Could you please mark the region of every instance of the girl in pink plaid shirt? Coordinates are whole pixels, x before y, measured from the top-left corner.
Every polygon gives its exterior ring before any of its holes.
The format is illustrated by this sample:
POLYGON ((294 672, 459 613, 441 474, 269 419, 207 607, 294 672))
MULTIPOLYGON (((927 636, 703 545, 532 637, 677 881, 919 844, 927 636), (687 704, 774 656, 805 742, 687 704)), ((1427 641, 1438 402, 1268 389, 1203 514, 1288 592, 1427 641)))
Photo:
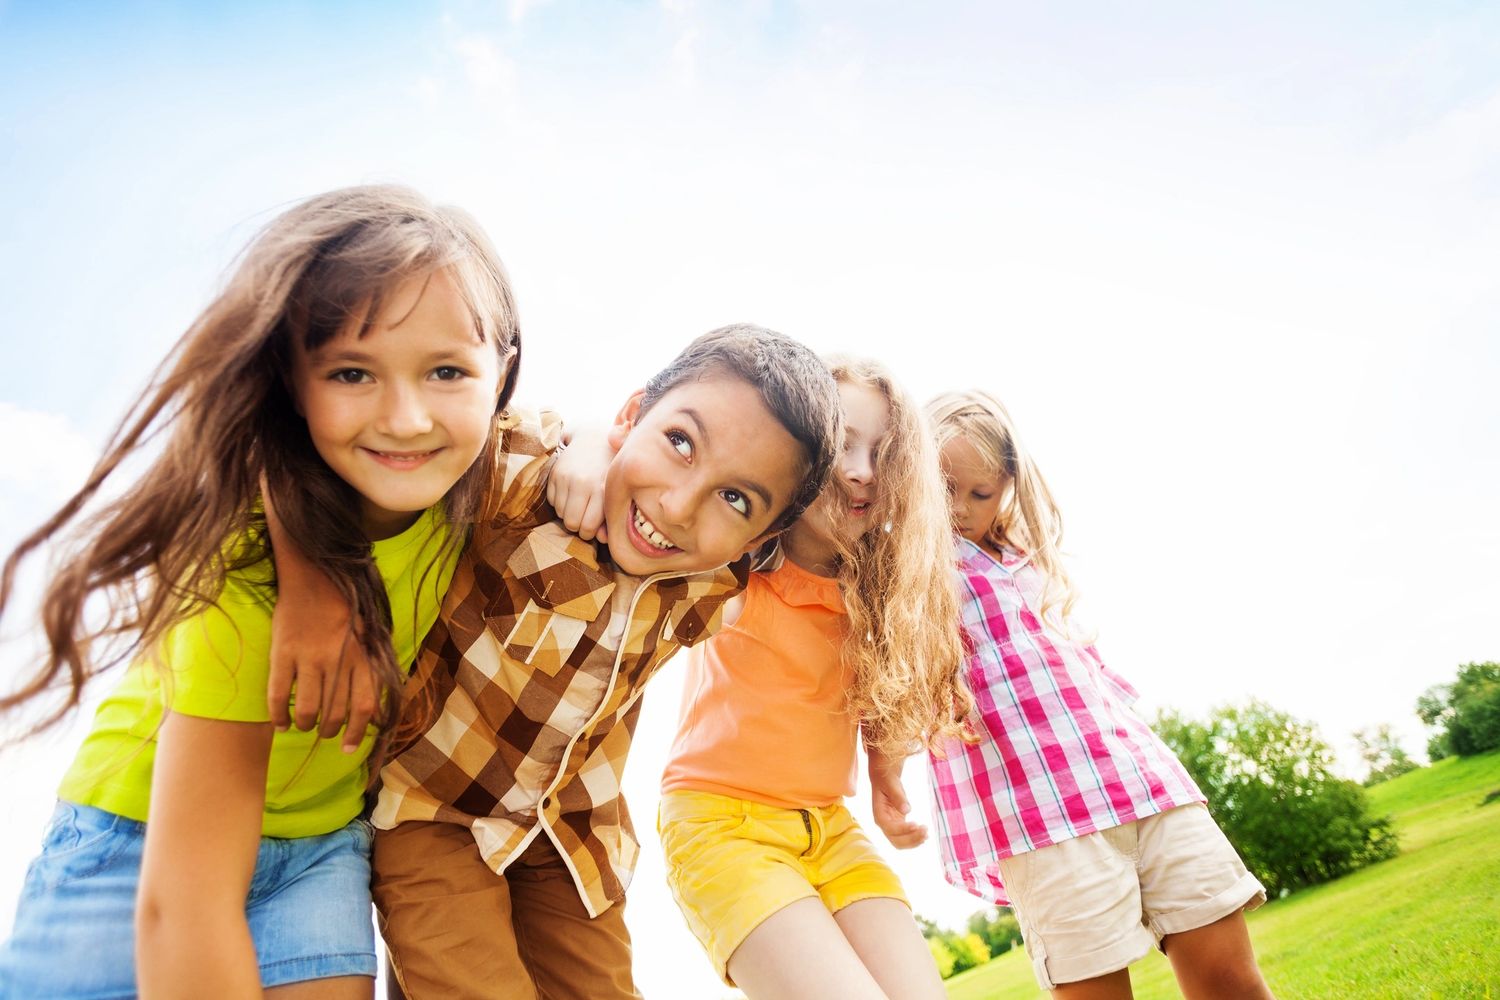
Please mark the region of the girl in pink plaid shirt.
POLYGON ((962 621, 969 652, 966 679, 977 703, 970 723, 980 742, 970 745, 954 741, 930 757, 939 844, 948 881, 992 903, 1013 906, 1040 985, 1060 998, 1129 998, 1129 965, 1158 945, 1167 953, 1183 993, 1189 998, 1270 997, 1251 948, 1243 911, 1265 901, 1264 890, 1208 815, 1202 794, 1171 752, 1133 711, 1134 688, 1104 665, 1092 644, 1077 639, 1066 625, 1076 596, 1058 555, 1062 521, 1046 484, 1018 440, 1003 405, 987 392, 945 393, 929 405, 949 486, 957 534, 962 621))

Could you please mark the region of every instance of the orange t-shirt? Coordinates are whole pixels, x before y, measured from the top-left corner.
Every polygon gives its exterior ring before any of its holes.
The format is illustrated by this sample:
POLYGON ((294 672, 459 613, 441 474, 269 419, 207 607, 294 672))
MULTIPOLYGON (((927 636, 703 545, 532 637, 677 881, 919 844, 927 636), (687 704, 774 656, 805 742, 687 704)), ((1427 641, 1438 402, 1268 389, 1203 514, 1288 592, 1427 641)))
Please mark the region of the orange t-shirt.
POLYGON ((786 808, 830 806, 855 791, 857 726, 847 709, 846 692, 851 680, 840 655, 847 621, 837 581, 809 573, 784 558, 776 570, 752 573, 738 620, 689 653, 679 730, 663 775, 662 792, 688 790, 712 792, 786 808))

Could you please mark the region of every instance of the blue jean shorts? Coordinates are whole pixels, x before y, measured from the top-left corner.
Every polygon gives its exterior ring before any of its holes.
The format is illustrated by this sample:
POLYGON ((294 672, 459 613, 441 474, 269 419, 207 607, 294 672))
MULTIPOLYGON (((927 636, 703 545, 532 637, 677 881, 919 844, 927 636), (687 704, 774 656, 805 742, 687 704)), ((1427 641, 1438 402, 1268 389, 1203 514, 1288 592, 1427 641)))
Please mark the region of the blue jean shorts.
MULTIPOLYGON (((0 998, 45 997, 104 1000, 136 997, 133 920, 144 842, 145 824, 94 808, 59 802, 45 833, 41 853, 27 871, 12 935, 0 948, 0 998)), ((246 914, 264 987, 338 976, 375 976, 376 960, 369 885, 371 827, 358 818, 334 833, 304 838, 262 838, 246 904, 246 914)))

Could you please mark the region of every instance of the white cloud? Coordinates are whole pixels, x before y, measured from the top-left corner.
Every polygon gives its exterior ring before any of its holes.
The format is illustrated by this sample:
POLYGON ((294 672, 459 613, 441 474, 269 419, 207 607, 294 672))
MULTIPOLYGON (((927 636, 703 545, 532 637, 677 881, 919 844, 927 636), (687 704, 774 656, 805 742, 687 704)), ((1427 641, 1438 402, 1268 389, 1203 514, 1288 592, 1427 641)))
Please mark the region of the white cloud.
MULTIPOLYGON (((57 503, 82 484, 98 455, 98 446, 76 429, 66 416, 59 414, 26 409, 9 402, 0 401, 0 440, 5 441, 9 452, 8 460, 0 465, 0 496, 4 497, 2 510, 9 514, 14 501, 24 497, 28 502, 57 503)), ((10 517, 0 515, 7 527, 16 526, 10 517)))
POLYGON ((464 34, 451 41, 452 49, 461 59, 465 76, 476 89, 486 92, 508 93, 512 91, 516 71, 514 63, 503 55, 493 39, 480 34, 464 34))
POLYGON ((551 0, 510 0, 509 7, 509 19, 514 24, 518 24, 524 20, 529 13, 549 3, 551 0))

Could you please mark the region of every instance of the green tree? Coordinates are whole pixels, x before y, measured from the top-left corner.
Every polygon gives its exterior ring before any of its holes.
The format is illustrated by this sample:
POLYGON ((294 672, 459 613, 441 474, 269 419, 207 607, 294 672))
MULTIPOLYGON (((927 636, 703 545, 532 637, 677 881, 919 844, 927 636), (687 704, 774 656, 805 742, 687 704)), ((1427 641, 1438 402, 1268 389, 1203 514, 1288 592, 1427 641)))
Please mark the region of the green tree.
POLYGON ((948 978, 954 974, 955 957, 952 951, 939 937, 929 936, 926 941, 942 979, 948 978))
POLYGON ((1423 724, 1435 730, 1428 743, 1427 750, 1429 759, 1434 762, 1452 755, 1452 750, 1448 742, 1447 723, 1453 714, 1450 702, 1452 691, 1451 685, 1435 685, 1428 688, 1417 700, 1416 713, 1423 724))
POLYGON ((1021 943, 1021 934, 1018 921, 1008 907, 992 907, 972 914, 967 924, 968 931, 979 936, 984 941, 990 956, 996 956, 1021 943))
POLYGON ((1500 662, 1479 662, 1460 665, 1454 683, 1430 687, 1417 701, 1417 713, 1424 723, 1437 730, 1428 747, 1435 760, 1450 753, 1465 756, 1480 753, 1500 747, 1500 662))
POLYGON ((1162 713, 1153 728, 1174 751, 1207 797, 1212 814, 1249 867, 1273 895, 1327 881, 1369 863, 1395 855, 1398 846, 1388 818, 1371 817, 1363 788, 1333 773, 1334 753, 1312 726, 1257 700, 1244 705, 1220 707, 1206 723, 1188 720, 1175 713, 1162 713))
POLYGON ((954 935, 948 945, 956 957, 954 968, 955 973, 979 966, 989 961, 991 956, 987 945, 979 935, 974 933, 968 933, 961 935, 954 935))
POLYGON ((1395 736, 1389 723, 1356 731, 1354 737, 1359 746, 1361 758, 1367 766, 1366 786, 1371 786, 1417 769, 1419 765, 1410 758, 1395 736))

